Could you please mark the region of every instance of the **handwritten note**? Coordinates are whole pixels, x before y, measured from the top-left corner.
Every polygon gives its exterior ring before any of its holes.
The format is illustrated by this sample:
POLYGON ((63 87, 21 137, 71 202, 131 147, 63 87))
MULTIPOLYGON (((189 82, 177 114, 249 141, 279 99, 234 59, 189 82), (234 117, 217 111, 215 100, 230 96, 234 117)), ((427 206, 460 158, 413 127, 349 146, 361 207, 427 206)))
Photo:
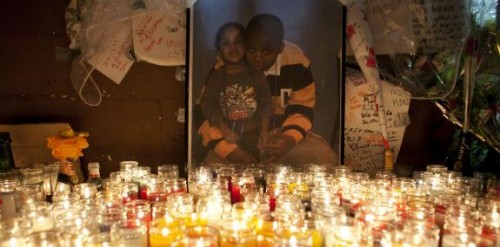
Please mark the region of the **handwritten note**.
POLYGON ((416 52, 416 48, 424 49, 428 52, 434 52, 441 51, 446 48, 453 48, 461 39, 465 37, 467 31, 466 27, 467 17, 467 0, 414 1, 404 0, 395 1, 391 0, 367 0, 366 14, 374 41, 377 54, 387 54, 416 52))
POLYGON ((126 21, 118 21, 99 26, 95 26, 92 28, 101 30, 101 34, 98 44, 93 47, 94 51, 90 56, 87 61, 99 71, 116 83, 120 84, 134 62, 128 54, 131 49, 131 39, 130 22, 125 20, 126 21))
POLYGON ((133 27, 133 35, 134 51, 137 59, 151 63, 164 66, 177 65, 185 65, 186 41, 186 21, 184 9, 180 9, 173 11, 167 8, 153 11, 147 10, 136 10, 132 19, 133 27))
MULTIPOLYGON (((370 86, 360 72, 351 70, 346 70, 346 74, 345 135, 344 136, 345 164, 352 167, 356 170, 371 173, 384 168, 384 149, 378 115, 375 106, 375 96, 371 90, 370 86)), ((394 151, 396 159, 401 145, 405 129, 409 121, 407 112, 409 107, 410 99, 410 94, 406 92, 402 89, 382 80, 382 92, 383 92, 388 134, 388 140, 394 151)))

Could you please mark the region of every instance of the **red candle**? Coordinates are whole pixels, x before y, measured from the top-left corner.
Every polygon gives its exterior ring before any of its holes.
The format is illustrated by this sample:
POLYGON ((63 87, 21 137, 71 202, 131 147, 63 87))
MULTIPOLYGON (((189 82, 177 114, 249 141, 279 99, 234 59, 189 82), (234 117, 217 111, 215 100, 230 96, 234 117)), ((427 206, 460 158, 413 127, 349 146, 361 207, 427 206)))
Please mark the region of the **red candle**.
POLYGON ((233 204, 239 202, 241 202, 241 193, 239 185, 235 184, 236 185, 232 185, 231 190, 231 203, 233 204))
POLYGON ((139 198, 142 199, 147 200, 148 198, 148 190, 147 186, 141 186, 140 189, 139 194, 139 198))
POLYGON ((272 212, 274 212, 276 207, 276 197, 274 196, 270 196, 269 203, 271 213, 272 212))
POLYGON ((481 236, 487 239, 492 241, 495 244, 492 246, 496 246, 497 240, 498 242, 496 230, 494 227, 490 226, 483 226, 481 230, 481 236))

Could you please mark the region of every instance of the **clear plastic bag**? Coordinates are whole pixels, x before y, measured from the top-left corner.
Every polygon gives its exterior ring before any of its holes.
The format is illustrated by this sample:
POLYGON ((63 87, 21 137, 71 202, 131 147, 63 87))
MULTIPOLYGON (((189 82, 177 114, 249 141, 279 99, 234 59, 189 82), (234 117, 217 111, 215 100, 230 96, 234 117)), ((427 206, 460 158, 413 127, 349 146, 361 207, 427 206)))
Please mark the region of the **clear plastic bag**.
POLYGON ((473 54, 474 62, 472 81, 466 81, 466 76, 462 75, 458 78, 456 86, 452 92, 443 99, 435 101, 438 106, 449 120, 461 127, 471 132, 479 139, 485 142, 498 152, 500 152, 500 38, 498 34, 500 20, 498 11, 499 1, 473 0, 471 7, 472 27, 470 37, 474 41, 477 46, 473 54), (463 85, 471 82, 471 92, 467 92, 473 96, 469 103, 464 96, 466 89, 463 85), (467 117, 470 123, 469 126, 464 127, 467 117))
POLYGON ((424 99, 434 99, 443 98, 452 91, 458 76, 464 42, 468 36, 470 23, 468 18, 469 8, 469 0, 447 0, 435 1, 431 0, 413 1, 407 0, 395 1, 384 0, 380 1, 366 1, 366 17, 368 21, 375 45, 375 51, 377 55, 377 61, 382 78, 401 86, 411 93, 413 98, 424 99))

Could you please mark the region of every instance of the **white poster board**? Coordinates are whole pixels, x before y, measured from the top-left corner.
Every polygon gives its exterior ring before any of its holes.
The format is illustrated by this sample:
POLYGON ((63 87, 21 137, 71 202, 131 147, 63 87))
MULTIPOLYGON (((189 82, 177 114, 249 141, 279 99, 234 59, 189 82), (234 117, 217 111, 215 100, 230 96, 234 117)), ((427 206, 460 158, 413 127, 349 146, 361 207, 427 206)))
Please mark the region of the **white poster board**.
POLYGON ((167 8, 152 11, 146 10, 138 10, 134 12, 132 20, 133 26, 133 36, 134 52, 137 60, 164 66, 184 65, 186 60, 186 23, 185 6, 181 6, 174 10, 167 8))
MULTIPOLYGON (((345 119, 344 146, 344 164, 353 168, 353 170, 365 172, 372 174, 376 171, 384 168, 384 146, 382 140, 378 115, 376 112, 374 95, 370 86, 360 71, 346 70, 345 119)), ((386 119, 389 143, 394 152, 394 160, 396 160, 402 142, 405 129, 409 122, 408 115, 408 111, 410 100, 410 94, 405 91, 401 88, 393 85, 385 81, 382 81, 382 87, 384 98, 384 102, 386 113, 386 119)))

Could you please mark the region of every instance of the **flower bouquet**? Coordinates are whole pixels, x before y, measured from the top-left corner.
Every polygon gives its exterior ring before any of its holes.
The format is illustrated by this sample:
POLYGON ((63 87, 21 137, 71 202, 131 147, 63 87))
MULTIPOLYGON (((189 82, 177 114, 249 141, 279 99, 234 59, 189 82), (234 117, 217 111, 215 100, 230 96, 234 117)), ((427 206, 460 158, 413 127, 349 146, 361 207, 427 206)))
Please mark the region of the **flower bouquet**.
POLYGON ((60 162, 60 168, 59 173, 68 176, 71 183, 76 184, 83 181, 83 176, 79 162, 79 157, 83 156, 82 150, 89 147, 86 137, 90 136, 88 132, 75 132, 71 127, 67 127, 60 130, 57 135, 49 136, 47 139, 47 147, 52 150, 52 156, 60 162))

